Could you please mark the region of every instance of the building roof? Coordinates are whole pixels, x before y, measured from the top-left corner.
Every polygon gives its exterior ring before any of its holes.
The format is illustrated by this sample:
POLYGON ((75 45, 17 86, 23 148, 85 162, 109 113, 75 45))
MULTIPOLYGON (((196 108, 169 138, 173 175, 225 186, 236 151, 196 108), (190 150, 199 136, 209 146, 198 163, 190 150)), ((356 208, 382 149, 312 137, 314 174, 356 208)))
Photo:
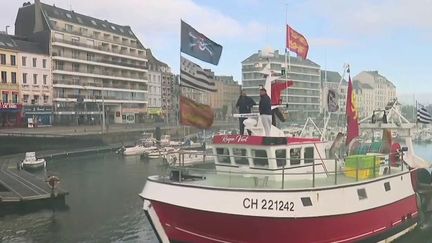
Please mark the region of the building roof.
POLYGON ((381 78, 386 81, 387 84, 395 88, 395 85, 385 77, 383 75, 379 74, 377 70, 373 71, 363 71, 373 76, 376 82, 377 78, 381 78))
POLYGON ((153 63, 157 65, 163 66, 167 66, 169 65, 157 59, 153 54, 150 48, 148 48, 147 50, 146 48, 146 52, 147 58, 149 63, 153 63))
MULTIPOLYGON (((333 83, 339 83, 342 77, 338 72, 334 71, 325 70, 321 70, 321 81, 325 81, 333 83)), ((344 79, 342 79, 342 84, 347 85, 347 81, 344 79)))
POLYGON ((34 42, 32 42, 23 37, 21 37, 0 33, 0 48, 22 52, 38 54, 48 54, 43 51, 43 50, 38 43, 34 42))
POLYGON ((85 15, 71 11, 60 8, 53 5, 53 6, 42 3, 40 3, 42 9, 47 16, 51 18, 58 19, 68 22, 71 22, 80 25, 85 26, 103 31, 114 33, 118 35, 127 37, 137 39, 137 38, 129 26, 124 26, 113 23, 106 20, 102 20, 85 15))
MULTIPOLYGON (((272 61, 285 62, 285 55, 281 55, 278 50, 276 50, 268 55, 262 55, 263 51, 259 50, 258 53, 255 53, 250 56, 241 62, 242 64, 255 63, 255 62, 268 60, 272 61)), ((321 66, 317 64, 308 59, 304 59, 292 56, 290 56, 289 59, 289 63, 298 65, 311 66, 318 68, 321 66)))
POLYGON ((373 89, 373 87, 368 84, 362 83, 358 80, 354 80, 353 83, 353 88, 356 89, 373 89))

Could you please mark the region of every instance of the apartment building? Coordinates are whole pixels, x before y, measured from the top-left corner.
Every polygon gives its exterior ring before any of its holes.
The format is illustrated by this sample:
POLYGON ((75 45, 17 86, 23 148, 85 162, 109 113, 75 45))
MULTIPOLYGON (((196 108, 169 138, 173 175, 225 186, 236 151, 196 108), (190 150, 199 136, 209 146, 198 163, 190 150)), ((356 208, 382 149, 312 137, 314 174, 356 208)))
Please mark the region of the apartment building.
POLYGON ((385 77, 376 71, 363 71, 353 77, 353 85, 356 84, 355 88, 358 106, 360 111, 360 117, 362 118, 368 116, 372 114, 374 110, 379 109, 384 109, 388 102, 392 101, 396 96, 396 88, 394 84, 385 77))
POLYGON ((217 93, 215 93, 210 97, 215 103, 212 107, 218 107, 217 117, 224 120, 232 118, 232 114, 237 112, 235 106, 240 94, 240 90, 241 86, 234 80, 233 76, 215 75, 215 82, 217 89, 217 93))
POLYGON ((148 75, 146 50, 129 26, 124 26, 78 13, 42 3, 38 0, 33 4, 26 3, 19 9, 15 25, 15 34, 21 36, 25 36, 34 41, 39 42, 52 58, 52 68, 54 119, 56 124, 90 124, 99 123, 102 119, 102 110, 105 110, 106 123, 133 123, 143 121, 147 109, 148 75))
POLYGON ((18 63, 17 65, 18 52, 16 46, 10 39, 7 35, 0 34, 0 94, 1 98, 0 103, 0 128, 21 126, 22 122, 22 105, 19 98, 19 85, 17 80, 18 74, 18 63))
MULTIPOLYGON (((291 56, 285 64, 285 55, 280 54, 278 50, 266 49, 262 49, 245 59, 242 63, 242 88, 253 98, 257 101, 259 100, 259 86, 264 84, 265 80, 264 75, 260 73, 265 65, 270 64, 271 71, 281 74, 282 70, 286 71, 286 76, 288 80, 292 80, 294 85, 282 93, 283 104, 288 104, 287 110, 291 120, 297 120, 303 122, 308 117, 316 117, 320 114, 322 105, 321 77, 320 66, 310 60, 306 60, 291 56)), ((281 75, 280 80, 285 80, 285 75, 281 75)))

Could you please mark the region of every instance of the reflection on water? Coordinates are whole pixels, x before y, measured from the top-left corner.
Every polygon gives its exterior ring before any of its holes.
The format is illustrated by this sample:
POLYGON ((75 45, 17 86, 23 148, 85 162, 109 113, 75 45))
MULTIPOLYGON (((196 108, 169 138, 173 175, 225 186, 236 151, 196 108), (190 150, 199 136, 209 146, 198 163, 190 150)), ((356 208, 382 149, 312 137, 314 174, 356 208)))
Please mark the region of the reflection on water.
MULTIPOLYGON (((48 161, 48 174, 55 174, 61 178, 61 186, 70 193, 66 198, 67 210, 51 210, 47 209, 29 213, 18 212, 0 217, 0 242, 151 242, 158 242, 142 209, 142 201, 138 196, 144 185, 147 176, 163 172, 164 168, 158 160, 142 161, 138 156, 123 157, 113 153, 97 153, 89 155, 52 160, 48 161)), ((431 242, 430 238, 432 231, 428 230, 418 230, 397 242, 431 242)), ((418 154, 432 161, 431 145, 417 145, 416 150, 418 154)))
POLYGON ((148 175, 160 172, 159 161, 143 162, 137 157, 128 157, 124 158, 113 153, 95 153, 95 154, 48 161, 48 174, 57 174, 61 179, 61 186, 70 193, 66 198, 66 203, 70 209, 63 211, 43 210, 23 215, 18 212, 14 214, 0 217, 0 242, 157 242, 154 234, 142 210, 142 200, 137 196, 144 186, 145 180, 148 175))

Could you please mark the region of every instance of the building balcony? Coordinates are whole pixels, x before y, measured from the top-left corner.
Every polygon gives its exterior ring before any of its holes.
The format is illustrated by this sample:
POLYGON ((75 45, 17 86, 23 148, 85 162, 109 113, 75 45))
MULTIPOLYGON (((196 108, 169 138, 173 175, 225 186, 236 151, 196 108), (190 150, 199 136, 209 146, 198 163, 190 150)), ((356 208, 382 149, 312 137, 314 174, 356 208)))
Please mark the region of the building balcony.
POLYGON ((85 32, 80 30, 79 31, 75 30, 68 30, 65 28, 63 28, 56 26, 53 27, 54 30, 69 33, 80 36, 82 36, 97 40, 114 43, 138 49, 140 48, 135 40, 133 41, 135 42, 130 42, 122 41, 121 35, 119 39, 113 39, 111 34, 111 38, 104 37, 106 36, 102 34, 96 35, 90 31, 85 32))
POLYGON ((148 62, 147 61, 145 54, 129 53, 125 54, 124 50, 122 54, 120 49, 110 48, 109 45, 90 45, 83 43, 79 42, 53 38, 52 41, 52 45, 55 46, 65 47, 68 48, 81 50, 89 52, 97 53, 107 55, 124 58, 142 61, 148 62))
POLYGON ((127 92, 146 93, 148 92, 145 86, 128 85, 124 84, 117 84, 103 85, 100 83, 87 83, 83 84, 83 83, 77 80, 78 81, 70 80, 53 80, 53 87, 56 88, 68 88, 72 89, 91 90, 95 90, 118 91, 127 92))
POLYGON ((71 62, 80 63, 98 66, 114 68, 123 70, 126 69, 128 70, 147 73, 147 70, 145 65, 137 65, 124 62, 117 62, 108 60, 108 58, 104 58, 96 57, 90 59, 75 57, 70 56, 72 55, 59 55, 58 53, 54 52, 52 54, 54 60, 58 60, 67 62, 71 62))
MULTIPOLYGON (((146 104, 149 102, 146 100, 135 100, 115 99, 115 97, 104 97, 104 99, 93 99, 85 97, 83 100, 84 103, 98 103, 102 104, 104 101, 105 105, 112 104, 146 104)), ((70 102, 77 103, 77 98, 75 97, 70 97, 72 98, 66 97, 58 97, 53 99, 53 102, 70 102)))
POLYGON ((120 75, 116 73, 112 72, 96 71, 89 73, 84 70, 80 69, 66 68, 58 68, 53 70, 53 74, 67 75, 85 77, 98 78, 102 79, 127 81, 141 83, 147 83, 147 79, 144 79, 144 77, 135 75, 120 75))

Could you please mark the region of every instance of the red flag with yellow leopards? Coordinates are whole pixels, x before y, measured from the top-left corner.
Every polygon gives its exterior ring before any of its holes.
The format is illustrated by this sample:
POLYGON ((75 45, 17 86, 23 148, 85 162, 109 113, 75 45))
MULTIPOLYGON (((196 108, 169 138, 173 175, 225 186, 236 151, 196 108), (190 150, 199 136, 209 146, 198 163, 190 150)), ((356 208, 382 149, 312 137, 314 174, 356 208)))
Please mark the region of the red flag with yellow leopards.
POLYGON ((353 87, 352 82, 350 76, 349 77, 348 87, 347 94, 346 112, 347 120, 347 136, 346 143, 347 145, 355 138, 359 136, 358 112, 356 101, 355 94, 353 91, 353 87))
POLYGON ((304 36, 293 29, 288 25, 287 24, 286 37, 286 47, 291 51, 295 52, 296 54, 304 59, 308 58, 307 57, 309 46, 307 41, 305 37, 304 36))
POLYGON ((205 129, 211 127, 214 119, 214 114, 212 109, 210 106, 196 102, 184 96, 180 96, 180 123, 183 125, 187 125, 196 127, 201 129, 205 129))

